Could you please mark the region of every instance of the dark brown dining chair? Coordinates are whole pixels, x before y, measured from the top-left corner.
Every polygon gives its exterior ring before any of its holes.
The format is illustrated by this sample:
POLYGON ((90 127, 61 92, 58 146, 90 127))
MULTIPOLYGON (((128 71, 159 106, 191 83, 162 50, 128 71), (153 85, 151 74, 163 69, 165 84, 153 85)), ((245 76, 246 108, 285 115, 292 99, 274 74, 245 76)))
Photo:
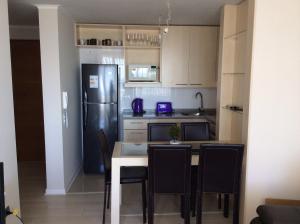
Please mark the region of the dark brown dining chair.
POLYGON ((190 194, 191 172, 191 145, 159 145, 153 144, 148 146, 148 223, 153 224, 154 220, 154 197, 155 193, 174 194, 180 194, 184 196, 184 214, 185 224, 190 224, 190 194))
MULTIPOLYGON (((197 224, 202 224, 202 200, 203 192, 208 192, 223 193, 228 196, 224 198, 229 201, 229 194, 232 194, 234 196, 233 205, 233 224, 239 224, 239 213, 240 191, 240 185, 242 164, 244 148, 244 145, 240 144, 202 144, 200 150, 198 172, 197 197, 197 224)), ((230 203, 226 202, 227 206, 230 203)))
MULTIPOLYGON (((111 164, 112 152, 109 151, 109 147, 107 137, 102 129, 98 132, 98 136, 100 144, 100 151, 102 154, 104 165, 105 178, 104 185, 104 195, 103 216, 102 223, 105 224, 105 217, 106 207, 109 208, 110 195, 111 185, 111 164)), ((128 184, 141 183, 142 187, 142 197, 143 219, 143 223, 146 223, 146 208, 147 204, 146 199, 146 191, 147 169, 144 167, 121 167, 120 180, 120 184, 128 184)))
POLYGON ((207 122, 192 122, 190 123, 181 123, 181 127, 182 139, 184 141, 197 141, 210 140, 209 123, 207 122))
MULTIPOLYGON (((185 123, 181 123, 181 130, 182 140, 185 141, 206 141, 210 140, 209 123, 207 122, 191 122, 187 123, 183 122, 185 123)), ((198 166, 192 166, 191 183, 191 205, 192 215, 195 216, 196 204, 196 200, 197 180, 197 174, 198 166)), ((221 204, 221 196, 219 193, 218 198, 218 206, 220 210, 221 204)))
POLYGON ((172 140, 171 136, 170 135, 170 131, 171 127, 173 127, 177 125, 176 123, 148 123, 148 141, 168 141, 172 140))

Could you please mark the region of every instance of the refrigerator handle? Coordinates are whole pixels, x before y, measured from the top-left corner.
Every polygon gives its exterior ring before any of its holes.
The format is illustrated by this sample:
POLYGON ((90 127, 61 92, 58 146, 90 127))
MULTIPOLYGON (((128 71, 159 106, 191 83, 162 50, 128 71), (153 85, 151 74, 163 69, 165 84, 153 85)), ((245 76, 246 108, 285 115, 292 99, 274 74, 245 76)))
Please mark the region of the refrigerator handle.
POLYGON ((85 127, 87 127, 87 123, 88 111, 87 104, 85 104, 85 127))
POLYGON ((88 117, 87 111, 88 113, 87 103, 85 102, 84 101, 83 106, 84 119, 83 124, 84 128, 88 127, 87 126, 87 115, 88 117))
POLYGON ((88 92, 84 91, 84 95, 83 108, 84 112, 83 110, 84 116, 84 121, 83 124, 85 129, 87 126, 87 115, 88 117, 87 113, 88 109, 87 108, 87 93, 88 92))
POLYGON ((84 93, 84 102, 88 102, 87 92, 85 90, 84 93))

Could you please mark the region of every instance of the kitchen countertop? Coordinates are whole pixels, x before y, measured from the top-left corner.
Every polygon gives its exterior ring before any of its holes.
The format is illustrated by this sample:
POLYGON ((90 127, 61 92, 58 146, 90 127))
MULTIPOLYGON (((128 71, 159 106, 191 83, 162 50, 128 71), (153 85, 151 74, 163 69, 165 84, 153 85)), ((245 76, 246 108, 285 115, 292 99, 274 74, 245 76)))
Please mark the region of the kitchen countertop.
POLYGON ((146 110, 145 114, 139 115, 134 115, 131 110, 123 110, 123 119, 202 119, 206 119, 211 122, 215 124, 216 122, 216 109, 205 109, 203 115, 197 116, 192 114, 198 112, 197 109, 175 109, 173 113, 171 114, 165 114, 157 115, 154 110, 146 110))

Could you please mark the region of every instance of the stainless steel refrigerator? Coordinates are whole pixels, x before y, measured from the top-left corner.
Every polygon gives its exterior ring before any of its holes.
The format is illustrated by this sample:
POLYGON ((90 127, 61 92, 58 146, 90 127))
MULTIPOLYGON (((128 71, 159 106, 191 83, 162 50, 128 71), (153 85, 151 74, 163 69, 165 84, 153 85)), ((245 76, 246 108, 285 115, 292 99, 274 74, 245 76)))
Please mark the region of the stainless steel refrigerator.
POLYGON ((103 160, 101 154, 99 140, 96 135, 100 129, 103 129, 108 139, 111 153, 113 150, 114 144, 118 139, 118 65, 90 64, 82 64, 82 87, 83 127, 83 146, 84 168, 84 172, 88 174, 103 173, 104 171, 103 160))

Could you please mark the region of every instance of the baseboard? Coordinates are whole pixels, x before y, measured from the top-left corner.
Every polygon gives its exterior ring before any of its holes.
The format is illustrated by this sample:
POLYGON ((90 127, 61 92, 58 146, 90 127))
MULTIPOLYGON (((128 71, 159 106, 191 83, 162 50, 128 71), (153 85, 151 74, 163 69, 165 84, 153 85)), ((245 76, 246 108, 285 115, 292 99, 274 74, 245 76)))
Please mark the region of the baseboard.
POLYGON ((45 195, 65 195, 66 193, 65 189, 46 189, 45 195))
POLYGON ((81 171, 82 169, 82 163, 74 173, 68 184, 67 184, 65 188, 65 192, 67 193, 70 189, 75 180, 81 171))

